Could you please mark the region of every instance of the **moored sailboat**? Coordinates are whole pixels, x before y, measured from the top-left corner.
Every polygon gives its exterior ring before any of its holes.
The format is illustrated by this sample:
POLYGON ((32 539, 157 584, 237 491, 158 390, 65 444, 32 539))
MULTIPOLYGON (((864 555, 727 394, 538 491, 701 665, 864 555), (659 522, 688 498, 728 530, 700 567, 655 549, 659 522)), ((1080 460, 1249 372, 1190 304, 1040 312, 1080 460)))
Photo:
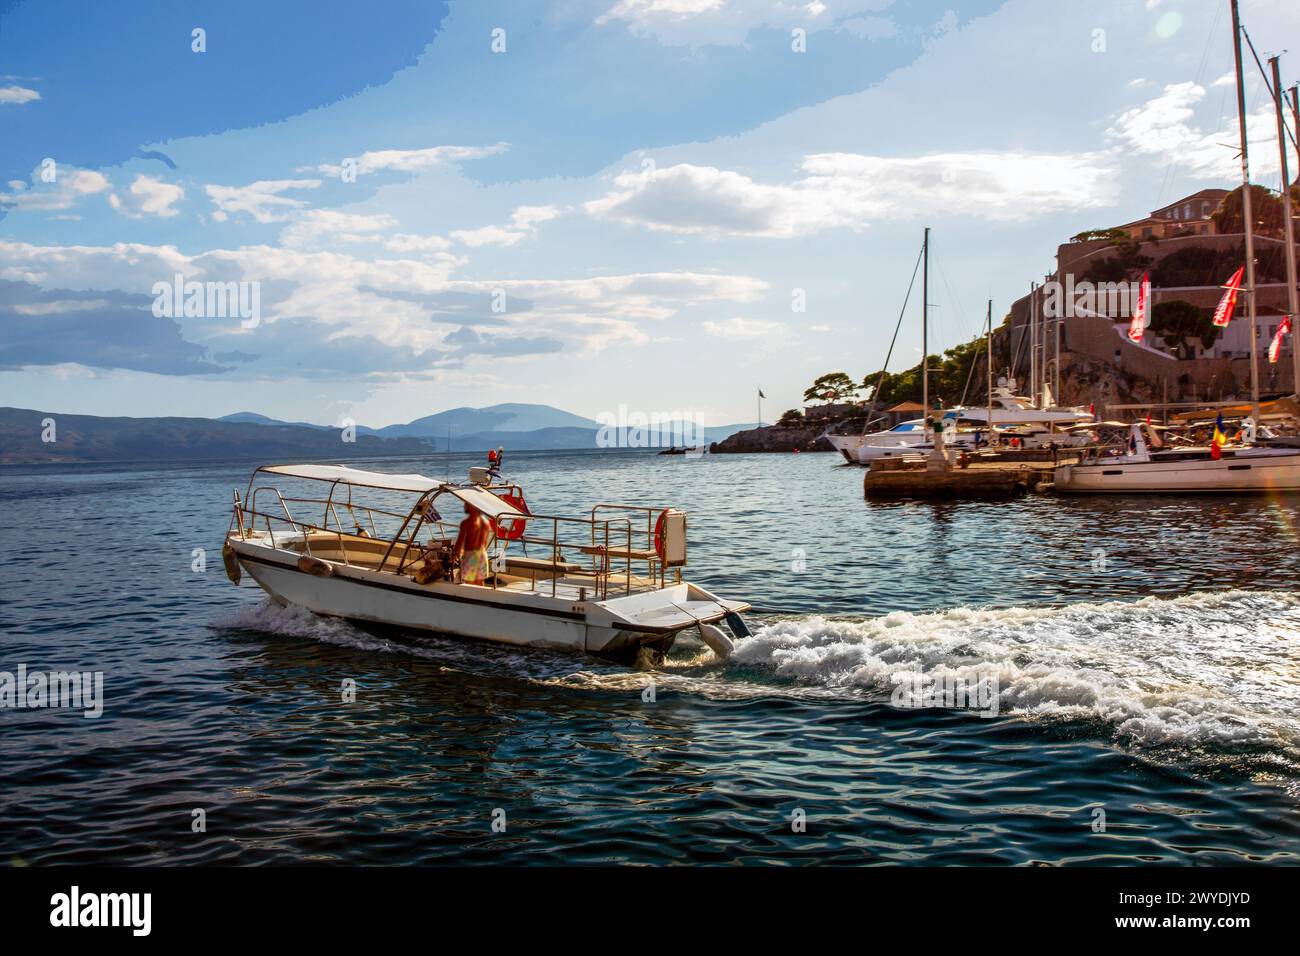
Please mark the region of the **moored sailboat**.
MULTIPOLYGON (((1139 424, 1132 425, 1127 450, 1117 455, 1100 449, 1075 464, 1058 465, 1053 479, 1058 492, 1247 492, 1300 491, 1300 448, 1257 444, 1256 425, 1261 419, 1257 331, 1256 274, 1254 256, 1254 233, 1247 131, 1247 119, 1238 0, 1230 0, 1232 22, 1242 184, 1242 213, 1245 253, 1245 284, 1240 291, 1245 295, 1249 328, 1251 375, 1251 413, 1243 445, 1225 445, 1217 437, 1210 447, 1189 447, 1149 451, 1139 424)), ((1287 252, 1291 305, 1295 307, 1294 247, 1288 229, 1287 252)), ((1221 307, 1230 320, 1239 276, 1232 277, 1230 296, 1221 307)), ((1142 324, 1135 318, 1131 335, 1140 341, 1142 324)), ((1280 97, 1280 89, 1274 87, 1275 98, 1280 97)), ((1283 163, 1285 169, 1285 147, 1282 143, 1283 163)), ((1279 136, 1284 132, 1279 120, 1279 136)))

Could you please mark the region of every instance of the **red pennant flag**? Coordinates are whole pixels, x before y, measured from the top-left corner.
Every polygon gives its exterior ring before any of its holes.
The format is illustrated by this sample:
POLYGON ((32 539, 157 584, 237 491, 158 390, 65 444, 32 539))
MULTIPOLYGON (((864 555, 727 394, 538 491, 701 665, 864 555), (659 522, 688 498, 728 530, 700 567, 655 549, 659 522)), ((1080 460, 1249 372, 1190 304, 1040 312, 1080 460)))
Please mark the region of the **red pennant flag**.
POLYGON ((1131 340, 1136 343, 1141 343, 1145 329, 1148 323, 1147 317, 1150 287, 1149 282, 1149 273, 1144 273, 1140 284, 1136 306, 1134 310, 1128 334, 1131 340))
POLYGON ((1244 272, 1244 265, 1232 275, 1225 287, 1225 292, 1213 315, 1213 325, 1220 327, 1227 327, 1234 313, 1240 286, 1244 272))
POLYGON ((1268 358, 1270 363, 1274 364, 1278 361, 1283 337, 1291 332, 1291 316, 1284 316, 1270 345, 1268 351, 1268 358))

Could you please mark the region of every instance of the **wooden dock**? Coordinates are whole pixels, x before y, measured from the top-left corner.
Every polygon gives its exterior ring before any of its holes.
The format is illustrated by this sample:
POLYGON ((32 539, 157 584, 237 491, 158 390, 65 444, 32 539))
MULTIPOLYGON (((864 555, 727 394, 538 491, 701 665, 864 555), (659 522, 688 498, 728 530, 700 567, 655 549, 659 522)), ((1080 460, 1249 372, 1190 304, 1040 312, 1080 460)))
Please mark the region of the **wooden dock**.
POLYGON ((1051 483, 1055 464, 1051 461, 1026 461, 982 460, 974 456, 965 468, 955 466, 945 469, 931 469, 926 460, 882 459, 873 463, 864 477, 864 496, 868 498, 903 499, 1007 499, 1037 490, 1051 483))

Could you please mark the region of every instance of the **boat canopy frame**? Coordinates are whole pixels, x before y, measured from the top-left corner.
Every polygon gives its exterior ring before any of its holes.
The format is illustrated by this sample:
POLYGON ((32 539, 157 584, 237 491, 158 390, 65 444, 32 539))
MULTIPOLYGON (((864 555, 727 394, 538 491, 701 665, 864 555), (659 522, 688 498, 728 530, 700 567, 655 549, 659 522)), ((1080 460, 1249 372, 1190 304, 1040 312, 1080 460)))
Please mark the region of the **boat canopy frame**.
MULTIPOLYGON (((502 559, 511 540, 518 540, 526 557, 528 543, 550 549, 551 591, 555 597, 562 572, 591 577, 598 600, 609 597, 611 583, 621 578, 624 593, 633 593, 632 564, 646 560, 649 578, 660 588, 669 584, 668 570, 658 552, 654 516, 663 509, 639 505, 600 503, 591 509, 590 517, 549 515, 519 510, 499 496, 504 493, 523 501, 523 489, 515 483, 463 484, 416 475, 394 475, 360 470, 341 465, 263 465, 254 470, 242 500, 238 489, 233 492, 233 515, 229 531, 246 540, 259 522, 264 524, 273 549, 277 547, 272 521, 287 526, 302 537, 304 553, 311 556, 311 532, 335 535, 346 566, 365 567, 349 558, 346 538, 363 538, 388 544, 376 568, 401 576, 422 550, 417 538, 427 523, 437 524, 441 539, 448 540, 443 520, 428 518, 429 506, 445 493, 489 516, 492 532, 489 547, 500 542, 502 559), (255 485, 259 475, 275 475, 329 483, 329 491, 325 498, 286 497, 276 485, 255 485), (412 507, 403 513, 353 501, 352 490, 358 487, 418 495, 412 507), (507 540, 498 534, 498 520, 551 523, 551 535, 525 533, 507 540), (295 518, 288 505, 322 505, 321 524, 295 518), (591 569, 579 569, 564 560, 564 549, 579 550, 591 559, 591 569), (402 522, 392 537, 379 533, 375 520, 376 513, 402 522), (273 494, 283 516, 259 509, 256 502, 260 493, 273 494), (570 541, 561 541, 561 526, 585 525, 590 533, 570 541), (356 534, 346 531, 337 509, 342 507, 353 518, 356 534), (395 571, 384 570, 398 545, 403 548, 395 571), (363 512, 371 528, 368 534, 356 515, 363 512), (638 527, 629 514, 646 518, 644 530, 638 527), (600 511, 618 512, 601 519, 600 511), (645 547, 633 547, 644 537, 645 547)), ((675 582, 681 582, 681 567, 675 567, 675 582)), ((495 573, 489 586, 498 587, 495 573)))

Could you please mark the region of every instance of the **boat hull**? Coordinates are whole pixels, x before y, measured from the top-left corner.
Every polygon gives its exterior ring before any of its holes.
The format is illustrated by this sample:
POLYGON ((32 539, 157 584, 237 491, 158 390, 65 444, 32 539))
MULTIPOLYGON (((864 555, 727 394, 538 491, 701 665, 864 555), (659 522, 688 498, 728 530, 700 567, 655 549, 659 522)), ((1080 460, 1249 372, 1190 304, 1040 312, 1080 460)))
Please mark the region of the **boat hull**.
POLYGON ((520 646, 590 653, 631 663, 649 652, 652 664, 669 650, 679 632, 724 619, 727 612, 749 609, 744 602, 722 601, 686 582, 657 591, 599 602, 554 598, 545 593, 490 589, 446 582, 419 585, 402 576, 330 562, 331 572, 325 576, 303 568, 291 556, 277 549, 237 541, 231 543, 241 567, 277 604, 300 607, 322 616, 520 646), (665 617, 658 609, 667 602, 686 611, 681 620, 665 617))
POLYGON ((1083 465, 1061 465, 1054 471, 1055 491, 1071 493, 1251 492, 1300 491, 1300 455, 1256 456, 1173 462, 1103 463, 1083 465))
POLYGON ((859 464, 858 449, 862 442, 862 436, 850 436, 825 434, 824 438, 844 459, 849 464, 859 464))

